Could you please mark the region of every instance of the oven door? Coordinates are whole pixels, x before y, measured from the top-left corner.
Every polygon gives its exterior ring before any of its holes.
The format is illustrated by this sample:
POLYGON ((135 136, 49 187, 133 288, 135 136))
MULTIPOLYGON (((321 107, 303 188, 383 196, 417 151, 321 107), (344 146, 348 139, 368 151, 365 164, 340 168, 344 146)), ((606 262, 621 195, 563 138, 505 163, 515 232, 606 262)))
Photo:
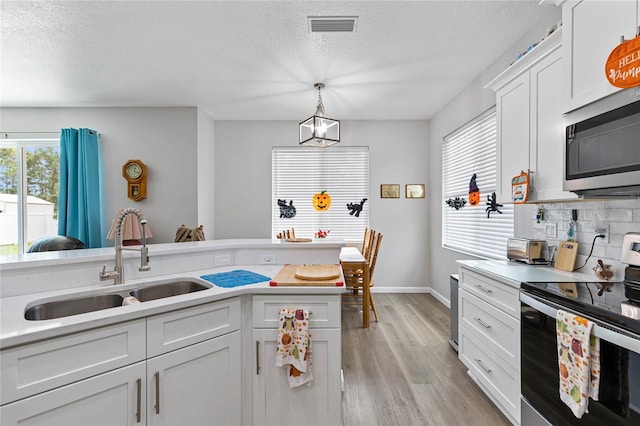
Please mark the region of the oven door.
POLYGON ((556 338, 556 311, 562 307, 522 290, 520 295, 521 305, 521 381, 523 426, 540 425, 544 424, 609 426, 620 425, 640 425, 640 339, 613 331, 598 324, 594 325, 593 334, 601 339, 601 361, 605 362, 605 353, 616 354, 616 374, 608 374, 605 378, 605 370, 603 365, 599 402, 589 400, 588 411, 581 419, 577 419, 559 397, 559 377, 556 338))

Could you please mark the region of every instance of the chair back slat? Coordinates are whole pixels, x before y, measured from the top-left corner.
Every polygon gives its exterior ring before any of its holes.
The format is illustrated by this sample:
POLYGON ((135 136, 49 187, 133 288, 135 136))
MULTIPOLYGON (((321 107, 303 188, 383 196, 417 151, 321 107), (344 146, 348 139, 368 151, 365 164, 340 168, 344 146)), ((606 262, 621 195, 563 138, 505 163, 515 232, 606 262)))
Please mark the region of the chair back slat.
POLYGON ((375 248, 373 248, 371 257, 369 261, 369 279, 370 283, 372 283, 372 279, 376 264, 378 254, 382 240, 383 236, 382 234, 378 233, 377 238, 375 242, 375 248))

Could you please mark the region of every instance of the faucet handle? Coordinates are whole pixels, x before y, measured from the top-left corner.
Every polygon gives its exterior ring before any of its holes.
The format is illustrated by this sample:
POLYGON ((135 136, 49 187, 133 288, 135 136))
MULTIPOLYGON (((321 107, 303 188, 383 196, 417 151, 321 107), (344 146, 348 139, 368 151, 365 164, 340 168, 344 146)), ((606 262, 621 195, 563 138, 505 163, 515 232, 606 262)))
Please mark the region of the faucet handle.
POLYGON ((118 272, 114 270, 112 271, 106 271, 106 265, 104 265, 99 275, 101 281, 118 278, 117 277, 119 276, 118 272))

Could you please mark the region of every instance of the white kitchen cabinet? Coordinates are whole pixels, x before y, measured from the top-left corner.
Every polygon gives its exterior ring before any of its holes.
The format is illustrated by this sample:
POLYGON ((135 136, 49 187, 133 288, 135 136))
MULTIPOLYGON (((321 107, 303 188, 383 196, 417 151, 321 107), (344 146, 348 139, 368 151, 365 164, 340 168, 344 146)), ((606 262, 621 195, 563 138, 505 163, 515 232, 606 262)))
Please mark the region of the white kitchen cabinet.
POLYGON ((573 110, 620 90, 609 84, 606 78, 604 67, 609 54, 620 42, 621 35, 628 40, 635 37, 636 27, 638 20, 637 1, 633 0, 616 1, 572 0, 564 3, 562 8, 563 34, 563 56, 566 60, 567 68, 565 75, 565 91, 568 102, 564 112, 573 110))
POLYGON ((145 362, 140 362, 102 374, 15 402, 0 407, 0 423, 4 426, 16 425, 45 426, 79 426, 94 425, 98 426, 129 425, 144 425, 146 421, 145 406, 145 362))
POLYGON ((531 202, 576 199, 577 195, 568 191, 563 191, 564 166, 565 132, 563 113, 564 108, 563 95, 563 75, 564 71, 561 48, 554 50, 530 68, 531 107, 530 112, 530 148, 529 167, 531 171, 532 191, 529 198, 531 202))
POLYGON ((496 190, 497 202, 506 203, 512 202, 511 195, 511 181, 512 177, 520 174, 522 170, 527 171, 529 167, 530 101, 529 94, 530 90, 529 73, 527 72, 516 78, 505 86, 496 91, 497 133, 497 142, 496 151, 497 155, 496 184, 496 190))
POLYGON ((478 385, 513 424, 520 424, 520 316, 519 283, 504 279, 499 279, 462 266, 459 269, 459 358, 469 370, 469 374, 478 385))
POLYGON ((252 366, 253 370, 253 425, 338 425, 342 424, 341 391, 341 359, 340 296, 254 296, 253 305, 253 341, 255 345, 252 366), (276 367, 276 350, 279 322, 278 322, 280 307, 295 309, 305 309, 310 311, 310 327, 312 347, 312 368, 313 380, 309 386, 305 385, 290 389, 284 367, 276 367))
POLYGON ((241 391, 241 373, 240 302, 239 297, 170 312, 111 326, 86 331, 2 351, 2 403, 14 401, 0 407, 0 423, 4 426, 20 424, 47 425, 126 425, 136 423, 154 425, 238 425, 242 423, 241 391))
POLYGON ((498 202, 511 203, 512 178, 524 171, 530 171, 530 183, 529 202, 538 202, 573 199, 576 195, 562 190, 563 176, 564 124, 562 114, 564 107, 562 84, 563 61, 561 54, 561 31, 560 29, 485 86, 496 90, 497 134, 497 143, 496 194, 498 202))
POLYGON ((241 425, 241 348, 240 331, 231 333, 149 359, 147 363, 147 425, 205 425, 210 426, 241 425))

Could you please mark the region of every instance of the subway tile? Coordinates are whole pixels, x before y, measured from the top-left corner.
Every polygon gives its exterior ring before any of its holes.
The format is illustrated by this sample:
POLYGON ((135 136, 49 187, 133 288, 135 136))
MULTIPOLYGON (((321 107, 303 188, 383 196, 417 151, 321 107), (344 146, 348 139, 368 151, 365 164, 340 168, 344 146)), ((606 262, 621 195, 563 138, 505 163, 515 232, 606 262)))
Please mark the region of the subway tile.
POLYGON ((612 208, 619 209, 617 208, 630 209, 640 209, 640 199, 622 199, 618 200, 609 200, 604 202, 606 208, 612 208))
POLYGON ((604 209, 598 209, 594 210, 594 218, 601 221, 618 222, 632 222, 633 218, 633 209, 610 209, 606 208, 604 209))
POLYGON ((623 235, 629 232, 640 232, 640 222, 609 222, 609 229, 611 235, 616 234, 623 235))
POLYGON ((619 261, 621 257, 621 247, 619 246, 617 247, 607 247, 605 251, 605 257, 608 259, 612 259, 618 261, 619 261))

